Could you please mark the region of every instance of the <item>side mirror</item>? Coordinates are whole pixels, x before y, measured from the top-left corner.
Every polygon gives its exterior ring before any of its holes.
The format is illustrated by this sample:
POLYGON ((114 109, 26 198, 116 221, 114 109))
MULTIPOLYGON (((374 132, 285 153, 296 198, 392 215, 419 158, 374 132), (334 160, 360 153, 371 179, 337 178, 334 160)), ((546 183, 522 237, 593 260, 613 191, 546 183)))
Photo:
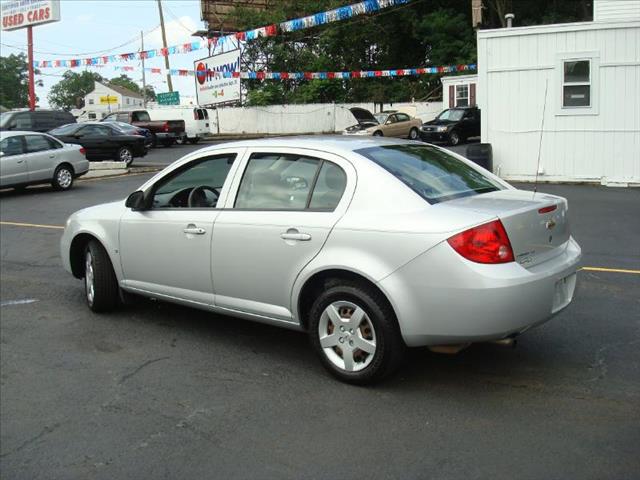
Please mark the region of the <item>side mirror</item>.
POLYGON ((141 211, 146 209, 144 191, 136 191, 130 194, 125 203, 125 206, 135 211, 141 211))

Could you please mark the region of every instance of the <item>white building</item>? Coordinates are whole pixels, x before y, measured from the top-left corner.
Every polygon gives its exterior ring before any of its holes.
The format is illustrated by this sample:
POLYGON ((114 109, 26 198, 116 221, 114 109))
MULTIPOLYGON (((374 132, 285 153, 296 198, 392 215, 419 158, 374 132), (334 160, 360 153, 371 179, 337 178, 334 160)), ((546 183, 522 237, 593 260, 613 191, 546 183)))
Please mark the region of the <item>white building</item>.
POLYGON ((461 75, 457 76, 450 76, 442 77, 441 81, 443 86, 443 109, 473 106, 477 105, 477 97, 476 93, 477 89, 478 75, 461 75))
POLYGON ((105 84, 96 81, 94 90, 85 96, 85 106, 80 110, 78 117, 78 121, 82 121, 99 120, 114 111, 138 108, 143 105, 143 99, 142 95, 123 87, 105 84))
POLYGON ((516 180, 533 180, 537 169, 541 181, 597 181, 607 184, 640 184, 640 0, 594 0, 594 21, 577 23, 484 30, 478 32, 478 100, 482 108, 482 141, 493 145, 495 172, 504 178, 516 180))

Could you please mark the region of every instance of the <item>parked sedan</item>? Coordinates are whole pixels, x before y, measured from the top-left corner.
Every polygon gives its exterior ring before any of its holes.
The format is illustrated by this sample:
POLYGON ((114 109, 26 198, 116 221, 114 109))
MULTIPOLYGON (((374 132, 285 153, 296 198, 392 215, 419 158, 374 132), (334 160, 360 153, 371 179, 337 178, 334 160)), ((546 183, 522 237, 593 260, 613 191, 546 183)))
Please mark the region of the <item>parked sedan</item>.
POLYGON ((101 122, 107 122, 117 127, 125 133, 131 135, 139 135, 145 137, 145 146, 148 148, 153 145, 153 136, 152 132, 148 129, 140 127, 135 126, 130 124, 110 119, 105 119, 101 122))
POLYGON ((34 184, 51 183, 53 187, 59 190, 67 190, 71 188, 75 178, 85 174, 89 168, 89 163, 85 157, 85 150, 82 146, 65 144, 46 134, 26 131, 0 132, 0 188, 14 187, 19 188, 34 184))
POLYGON ((124 132, 119 128, 108 123, 91 122, 76 124, 69 124, 50 131, 51 135, 66 143, 73 143, 81 145, 86 149, 88 160, 113 159, 131 165, 135 157, 142 157, 146 155, 145 138, 139 135, 132 135, 124 132))
POLYGON ((415 139, 419 139, 419 130, 422 124, 420 119, 414 118, 405 113, 396 111, 385 111, 374 114, 367 110, 359 107, 349 108, 358 123, 342 131, 344 135, 364 135, 383 136, 415 139))
POLYGON ((69 217, 61 241, 62 264, 77 278, 84 278, 87 305, 96 313, 114 309, 122 298, 133 293, 225 314, 308 332, 313 346, 325 367, 338 378, 353 383, 369 383, 393 371, 400 364, 405 347, 454 345, 513 338, 562 311, 572 301, 581 249, 569 234, 567 201, 556 196, 519 190, 462 157, 435 146, 392 139, 325 137, 320 139, 300 137, 230 143, 204 148, 172 164, 123 200, 81 210, 69 217))
POLYGON ((454 146, 464 142, 470 137, 480 136, 480 110, 476 107, 471 107, 467 108, 456 108, 444 110, 434 120, 424 123, 420 130, 420 138, 424 141, 431 143, 436 143, 440 142, 449 144, 454 146))

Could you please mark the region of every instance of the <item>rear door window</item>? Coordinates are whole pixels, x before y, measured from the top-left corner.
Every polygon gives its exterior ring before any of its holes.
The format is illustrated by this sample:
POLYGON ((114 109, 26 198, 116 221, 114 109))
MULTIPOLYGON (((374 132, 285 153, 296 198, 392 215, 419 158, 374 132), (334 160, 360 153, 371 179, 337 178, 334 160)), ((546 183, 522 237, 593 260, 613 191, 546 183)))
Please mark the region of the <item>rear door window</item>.
POLYGON ((242 209, 275 210, 302 210, 307 208, 311 192, 321 161, 310 157, 289 154, 253 153, 247 165, 238 192, 235 203, 235 208, 242 209))
POLYGON ((423 198, 430 203, 437 203, 458 198, 505 189, 500 184, 457 158, 434 147, 426 145, 390 145, 357 150, 355 151, 379 165, 397 178, 423 198))
POLYGON ((20 130, 29 130, 34 127, 33 122, 32 115, 28 112, 21 113, 17 113, 12 121, 15 125, 15 129, 20 130))
POLYGON ((27 153, 35 153, 43 151, 50 150, 51 146, 45 137, 41 135, 26 135, 25 140, 27 153))

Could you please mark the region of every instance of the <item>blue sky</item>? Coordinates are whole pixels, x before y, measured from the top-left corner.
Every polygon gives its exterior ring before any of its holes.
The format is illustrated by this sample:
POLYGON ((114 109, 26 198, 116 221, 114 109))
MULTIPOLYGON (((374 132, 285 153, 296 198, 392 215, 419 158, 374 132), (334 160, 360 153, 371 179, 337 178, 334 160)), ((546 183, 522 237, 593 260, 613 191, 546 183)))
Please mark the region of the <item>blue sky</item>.
MULTIPOLYGON (((157 0, 61 0, 61 22, 34 27, 34 59, 39 60, 70 59, 133 52, 140 48, 140 31, 144 32, 145 49, 162 47, 157 0)), ((204 29, 204 24, 200 19, 200 0, 163 0, 163 6, 168 45, 181 44, 199 39, 190 35, 192 31, 204 29)), ((27 34, 26 29, 9 32, 2 32, 0 50, 1 55, 6 56, 12 53, 26 52, 27 34)), ((36 87, 40 106, 47 106, 46 97, 51 86, 55 84, 66 69, 60 68, 40 69, 44 75, 36 77, 44 82, 44 87, 36 87)), ((206 49, 194 52, 169 56, 172 68, 193 68, 194 60, 207 56, 206 49)), ((142 71, 121 72, 107 66, 101 68, 77 67, 72 70, 77 71, 87 68, 109 78, 125 73, 141 85, 142 71)), ((184 95, 195 95, 194 78, 172 77, 174 88, 184 95)), ((146 73, 147 83, 153 85, 157 92, 167 91, 166 76, 146 73)), ((146 61, 146 66, 164 68, 164 58, 153 58, 146 61)), ((116 65, 140 66, 140 61, 116 62, 116 65)))

